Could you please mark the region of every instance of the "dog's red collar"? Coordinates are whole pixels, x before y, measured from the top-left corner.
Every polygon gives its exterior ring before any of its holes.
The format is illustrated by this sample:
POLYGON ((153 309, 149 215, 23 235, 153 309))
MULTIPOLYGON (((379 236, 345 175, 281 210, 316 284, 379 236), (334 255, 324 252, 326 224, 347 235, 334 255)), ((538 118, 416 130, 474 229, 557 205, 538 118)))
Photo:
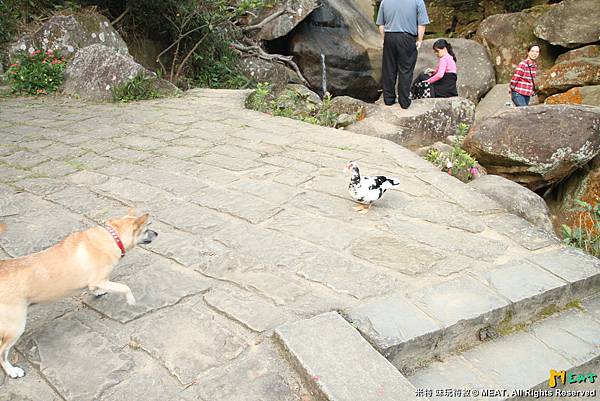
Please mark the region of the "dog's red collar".
POLYGON ((113 229, 109 224, 105 225, 105 228, 113 238, 121 251, 121 257, 125 256, 126 251, 124 246, 118 234, 114 228, 113 229))

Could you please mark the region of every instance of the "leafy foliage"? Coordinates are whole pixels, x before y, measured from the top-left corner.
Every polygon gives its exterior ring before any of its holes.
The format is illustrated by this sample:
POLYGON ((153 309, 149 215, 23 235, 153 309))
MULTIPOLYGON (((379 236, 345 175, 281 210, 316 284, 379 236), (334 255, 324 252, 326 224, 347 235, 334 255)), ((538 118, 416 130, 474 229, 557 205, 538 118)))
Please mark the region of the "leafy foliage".
POLYGON ((533 1, 531 0, 510 0, 506 1, 505 6, 506 10, 510 12, 518 12, 524 9, 529 8, 533 5, 533 1))
POLYGON ((81 7, 75 0, 0 0, 0 44, 6 43, 12 40, 22 25, 27 24, 47 16, 53 12, 65 9, 77 9, 81 7))
POLYGON ((332 109, 332 102, 329 93, 325 96, 321 104, 316 104, 310 99, 308 94, 296 90, 286 89, 277 96, 273 93, 272 85, 268 83, 259 83, 255 91, 247 98, 246 107, 255 110, 270 114, 274 116, 280 116, 299 120, 313 124, 331 127, 335 127, 338 116, 332 109))
POLYGON ((575 226, 571 227, 563 224, 561 228, 564 243, 567 245, 577 247, 587 252, 596 257, 600 257, 600 201, 593 205, 587 202, 577 199, 576 202, 578 204, 579 220, 575 226))
POLYGON ((0 0, 0 45, 9 42, 25 24, 41 20, 55 12, 65 9, 73 10, 89 6, 94 6, 109 17, 126 41, 137 41, 149 39, 164 46, 156 61, 160 66, 158 73, 164 78, 181 87, 205 86, 217 88, 236 88, 248 86, 247 78, 237 72, 237 54, 229 45, 239 40, 241 36, 237 20, 248 15, 257 14, 263 7, 272 7, 276 0, 64 0, 0 0))
POLYGON ((477 167, 477 161, 461 147, 469 128, 467 124, 461 123, 457 129, 457 133, 453 142, 452 151, 447 153, 431 148, 424 158, 438 167, 442 170, 446 170, 451 175, 456 177, 462 181, 467 182, 471 180, 479 174, 477 167))
POLYGON ((58 51, 54 52, 50 50, 43 52, 40 50, 36 50, 30 54, 23 52, 18 54, 16 62, 10 66, 7 72, 8 79, 12 92, 17 94, 36 95, 48 94, 56 91, 62 83, 64 77, 65 61, 58 51))
POLYGON ((130 80, 112 88, 113 100, 116 102, 125 102, 157 98, 161 96, 159 92, 155 88, 156 78, 146 76, 142 71, 130 80))
POLYGON ((255 10, 264 6, 264 0, 244 0, 240 2, 228 0, 128 0, 126 17, 119 23, 119 29, 126 35, 140 35, 165 44, 163 51, 159 55, 157 61, 161 66, 162 76, 180 87, 203 86, 218 88, 232 88, 244 86, 248 81, 236 71, 236 55, 229 45, 240 37, 239 29, 233 22, 240 16, 251 10, 255 10))

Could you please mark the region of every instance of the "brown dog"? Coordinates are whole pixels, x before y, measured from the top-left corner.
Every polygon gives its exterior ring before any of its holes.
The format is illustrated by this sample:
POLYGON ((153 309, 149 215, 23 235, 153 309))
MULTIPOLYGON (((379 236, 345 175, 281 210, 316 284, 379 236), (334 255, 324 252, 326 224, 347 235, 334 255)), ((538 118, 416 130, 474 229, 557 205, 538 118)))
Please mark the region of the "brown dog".
MULTIPOLYGON (((109 281, 109 275, 124 254, 138 244, 149 244, 159 234, 146 228, 148 221, 148 213, 136 218, 134 210, 130 210, 128 215, 122 218, 109 220, 104 227, 95 227, 85 231, 72 233, 59 243, 38 253, 9 260, 0 260, 0 364, 10 378, 24 377, 24 370, 9 363, 8 352, 24 331, 28 305, 40 303, 48 303, 73 294, 86 287, 98 296, 111 292, 125 294, 128 304, 135 305, 135 298, 127 285, 109 281)), ((0 225, 0 234, 5 228, 0 225)))

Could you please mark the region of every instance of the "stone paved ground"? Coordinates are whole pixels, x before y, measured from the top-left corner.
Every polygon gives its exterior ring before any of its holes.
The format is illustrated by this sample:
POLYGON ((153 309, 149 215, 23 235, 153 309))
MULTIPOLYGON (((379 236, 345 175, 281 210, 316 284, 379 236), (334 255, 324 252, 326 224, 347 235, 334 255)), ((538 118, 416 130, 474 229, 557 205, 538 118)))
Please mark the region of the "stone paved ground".
POLYGON ((0 257, 15 257, 44 249, 70 232, 102 223, 106 218, 123 215, 130 205, 151 213, 159 237, 152 245, 130 252, 114 272, 115 281, 128 284, 139 302, 133 307, 114 294, 99 298, 84 294, 49 305, 31 307, 26 333, 18 344, 17 363, 28 370, 25 380, 7 380, 0 375, 0 400, 101 400, 310 401, 311 397, 274 342, 272 334, 276 326, 330 311, 349 308, 378 295, 397 293, 417 300, 441 282, 463 278, 478 280, 492 267, 558 247, 558 243, 446 174, 439 172, 409 151, 387 141, 270 116, 243 109, 244 92, 195 90, 180 98, 125 104, 85 104, 71 99, 0 99, 0 219, 10 227, 0 241, 0 257), (341 171, 347 160, 358 160, 364 173, 388 174, 400 178, 400 189, 389 193, 365 216, 354 213, 346 191, 348 178, 341 171))

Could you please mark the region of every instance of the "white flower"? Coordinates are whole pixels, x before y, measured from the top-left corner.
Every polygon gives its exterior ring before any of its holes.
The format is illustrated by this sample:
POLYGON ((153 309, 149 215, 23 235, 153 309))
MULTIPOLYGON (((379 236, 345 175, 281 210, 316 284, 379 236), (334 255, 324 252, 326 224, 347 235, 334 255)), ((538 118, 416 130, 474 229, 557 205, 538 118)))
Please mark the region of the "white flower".
POLYGON ((453 167, 453 163, 450 161, 448 161, 446 166, 447 168, 451 168, 453 167))

